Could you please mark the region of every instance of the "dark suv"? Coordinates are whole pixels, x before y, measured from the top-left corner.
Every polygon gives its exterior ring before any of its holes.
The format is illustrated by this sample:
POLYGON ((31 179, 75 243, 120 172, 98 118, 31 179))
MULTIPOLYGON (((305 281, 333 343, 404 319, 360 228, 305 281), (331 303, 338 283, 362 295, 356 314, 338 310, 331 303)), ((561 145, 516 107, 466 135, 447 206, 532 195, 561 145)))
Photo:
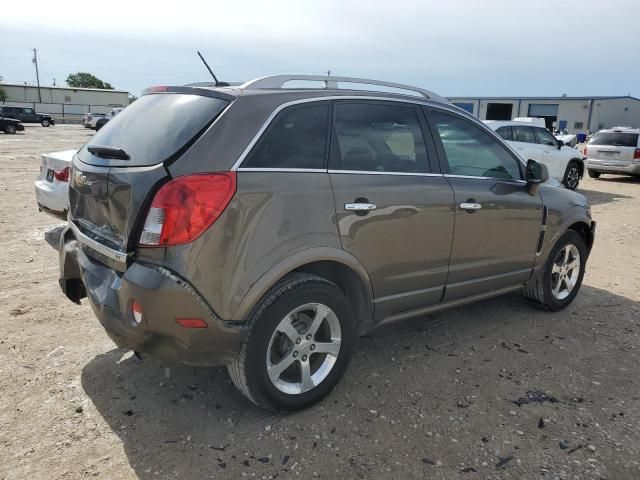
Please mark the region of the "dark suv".
POLYGON ((234 383, 253 403, 277 410, 296 410, 318 401, 334 387, 346 369, 357 336, 383 323, 414 317, 517 290, 548 310, 567 307, 579 290, 595 231, 586 197, 549 182, 545 167, 533 161, 525 163, 501 138, 475 118, 428 91, 402 85, 360 79, 306 76, 275 76, 256 80, 235 88, 153 87, 104 127, 74 156, 69 191, 69 225, 60 239, 60 286, 74 303, 87 296, 96 315, 116 345, 168 361, 204 366, 227 365, 234 383), (283 88, 292 80, 325 82, 325 89, 283 88), (405 90, 407 94, 338 89, 365 85, 405 90))
POLYGON ((44 127, 48 127, 56 123, 51 115, 40 113, 36 113, 33 108, 27 107, 4 106, 0 106, 0 116, 16 119, 24 123, 39 123, 44 127))

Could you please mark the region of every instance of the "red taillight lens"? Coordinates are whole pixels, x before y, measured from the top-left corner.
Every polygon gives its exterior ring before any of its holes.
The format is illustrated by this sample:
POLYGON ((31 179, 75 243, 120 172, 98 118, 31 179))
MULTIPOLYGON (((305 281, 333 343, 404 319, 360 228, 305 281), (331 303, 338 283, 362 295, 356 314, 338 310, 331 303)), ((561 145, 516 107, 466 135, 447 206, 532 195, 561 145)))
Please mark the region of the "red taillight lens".
POLYGON ((70 167, 65 167, 64 169, 60 170, 54 170, 54 176, 58 181, 67 182, 69 181, 70 169, 70 167))
POLYGON ((640 148, 636 148, 634 152, 633 160, 640 160, 640 148))
POLYGON ((583 148, 583 154, 584 156, 588 156, 588 147, 585 145, 583 148))
POLYGON ((175 320, 180 326, 187 328, 207 328, 208 324, 203 320, 199 318, 176 318, 175 320))
POLYGON ((137 326, 141 323, 142 317, 142 309, 140 304, 137 300, 133 300, 131 305, 131 309, 132 315, 137 326))
POLYGON ((221 173, 199 174, 175 178, 162 186, 155 196, 145 222, 139 245, 148 246, 167 246, 191 242, 213 224, 228 205, 236 190, 236 172, 223 172, 221 173))

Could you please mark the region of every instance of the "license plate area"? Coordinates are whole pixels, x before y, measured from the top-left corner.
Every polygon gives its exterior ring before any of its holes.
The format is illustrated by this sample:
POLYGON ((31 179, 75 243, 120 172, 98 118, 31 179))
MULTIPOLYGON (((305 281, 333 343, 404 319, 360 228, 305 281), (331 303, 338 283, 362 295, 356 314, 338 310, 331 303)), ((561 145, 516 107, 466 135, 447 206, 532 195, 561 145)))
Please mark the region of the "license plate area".
POLYGON ((615 159, 619 157, 620 152, 619 151, 614 151, 602 150, 597 152, 604 158, 611 159, 615 159))
POLYGON ((46 180, 49 182, 53 182, 54 176, 54 170, 48 168, 46 176, 46 180))

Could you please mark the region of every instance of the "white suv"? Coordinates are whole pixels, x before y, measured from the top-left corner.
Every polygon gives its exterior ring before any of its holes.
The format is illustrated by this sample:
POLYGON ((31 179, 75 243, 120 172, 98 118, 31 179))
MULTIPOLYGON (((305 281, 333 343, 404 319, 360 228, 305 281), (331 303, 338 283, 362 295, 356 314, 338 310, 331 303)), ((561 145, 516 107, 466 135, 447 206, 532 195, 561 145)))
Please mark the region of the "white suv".
POLYGON ((607 173, 640 176, 640 129, 625 127, 616 127, 599 131, 590 139, 584 150, 589 176, 597 179, 603 173, 607 173))
POLYGON ((556 178, 572 191, 576 189, 584 172, 584 157, 580 151, 575 148, 565 146, 563 142, 557 139, 546 129, 528 122, 508 121, 484 121, 487 125, 508 142, 525 160, 532 159, 545 164, 548 168, 550 177, 556 178))

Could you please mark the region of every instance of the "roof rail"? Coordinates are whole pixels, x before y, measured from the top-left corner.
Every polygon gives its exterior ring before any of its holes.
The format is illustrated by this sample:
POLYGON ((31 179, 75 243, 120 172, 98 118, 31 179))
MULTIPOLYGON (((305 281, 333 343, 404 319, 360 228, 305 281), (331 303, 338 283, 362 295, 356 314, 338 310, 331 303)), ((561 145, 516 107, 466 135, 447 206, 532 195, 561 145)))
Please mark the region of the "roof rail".
MULTIPOLYGON (((449 103, 446 99, 428 90, 417 87, 396 83, 369 79, 349 77, 328 76, 316 75, 295 75, 285 74, 283 75, 275 75, 258 78, 245 83, 238 88, 244 89, 282 89, 285 83, 298 80, 303 81, 311 81, 324 82, 325 89, 339 89, 338 83, 351 83, 373 85, 398 89, 417 93, 427 98, 446 103, 449 103)), ((361 90, 356 88, 355 90, 361 90)))

